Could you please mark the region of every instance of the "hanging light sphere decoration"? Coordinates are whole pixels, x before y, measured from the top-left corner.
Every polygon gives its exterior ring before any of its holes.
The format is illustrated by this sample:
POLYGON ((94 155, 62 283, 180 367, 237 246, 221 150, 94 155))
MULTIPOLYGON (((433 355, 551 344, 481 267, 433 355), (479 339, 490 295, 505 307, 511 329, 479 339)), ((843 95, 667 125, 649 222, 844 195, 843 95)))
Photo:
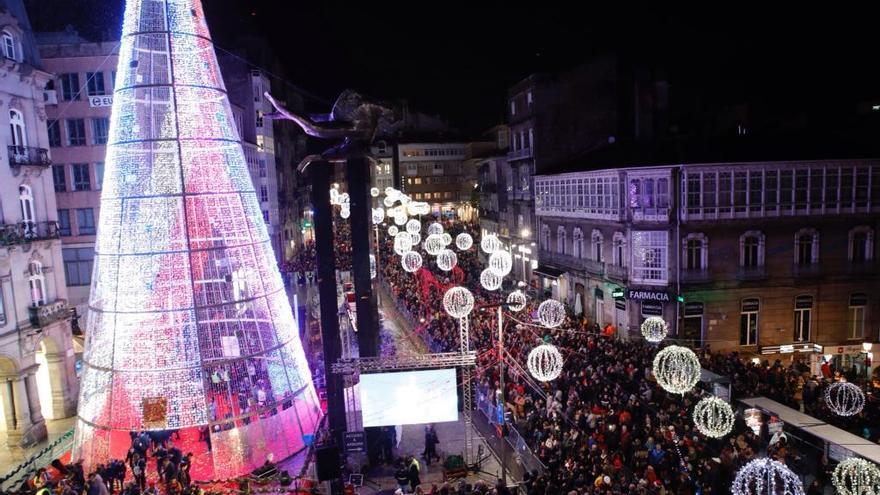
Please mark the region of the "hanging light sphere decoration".
POLYGON ((428 226, 428 231, 427 231, 429 235, 439 235, 444 233, 444 229, 442 225, 438 222, 434 222, 428 226))
POLYGON ((378 197, 380 194, 380 192, 378 188, 374 187, 370 189, 370 193, 372 197, 378 197))
POLYGON ((483 251, 489 255, 502 248, 502 244, 495 234, 488 234, 490 235, 483 236, 480 244, 483 251))
POLYGON ((565 308, 563 304, 558 301, 552 299, 548 299, 540 304, 538 308, 538 317, 541 324, 548 328, 555 328, 559 326, 564 322, 565 316, 565 308))
POLYGON ((408 219, 408 216, 405 211, 399 209, 395 215, 394 219, 394 223, 399 226, 402 226, 406 224, 408 219))
POLYGON ((390 186, 389 186, 385 188, 384 193, 387 196, 395 195, 397 192, 397 191, 394 187, 390 186))
POLYGON ((388 218, 394 219, 398 211, 398 207, 390 207, 386 209, 386 214, 388 218))
POLYGON ((560 375, 563 367, 563 359, 561 354, 557 348, 551 344, 541 344, 530 351, 527 360, 527 366, 532 376, 539 381, 546 382, 552 381, 560 375))
POLYGON ((350 197, 348 193, 339 193, 337 197, 337 201, 339 205, 350 205, 350 197))
POLYGON ((340 214, 341 218, 345 219, 349 218, 351 213, 350 211, 350 207, 346 206, 348 205, 343 205, 340 210, 340 214))
POLYGON ((518 312, 524 309, 527 303, 527 298, 523 292, 519 290, 517 290, 510 293, 507 298, 508 308, 514 312, 518 312))
POLYGON ((857 414, 863 409, 865 402, 865 393, 856 385, 849 382, 835 382, 825 389, 824 397, 827 406, 836 414, 840 416, 851 416, 857 414))
POLYGON ((407 205, 412 201, 410 197, 411 196, 409 196, 405 194, 401 194, 398 198, 402 205, 407 205))
POLYGON ((443 302, 445 311, 451 316, 455 318, 463 318, 469 315, 473 309, 475 300, 471 292, 467 289, 463 287, 458 286, 450 288, 444 295, 443 302))
POLYGON ((735 418, 734 412, 729 404, 720 398, 712 396, 704 398, 698 402, 694 409, 693 416, 694 423, 697 429, 705 436, 713 438, 721 438, 728 434, 732 429, 735 418))
POLYGON ((433 256, 437 256, 445 247, 442 236, 434 234, 435 235, 428 235, 424 242, 424 248, 427 253, 433 256))
POLYGON ((415 219, 410 219, 406 224, 406 231, 411 234, 415 234, 420 233, 421 227, 421 223, 415 219))
POLYGON ((389 196, 386 196, 383 200, 383 205, 384 203, 385 207, 389 208, 393 206, 395 202, 396 201, 389 196))
POLYGON ((666 336, 668 332, 668 325, 663 318, 655 316, 650 316, 641 324, 641 333, 648 342, 656 343, 662 341, 666 336))
POLYGON ((389 227, 388 228, 388 235, 394 237, 399 233, 399 228, 393 225, 389 227))
POLYGON ((401 257, 401 264, 403 268, 406 272, 412 273, 418 271, 422 266, 422 256, 418 252, 414 251, 406 251, 401 257))
POLYGON ((380 207, 372 209, 372 221, 375 226, 382 223, 385 217, 385 210, 380 207))
POLYGON ((460 251, 465 251, 471 248, 473 244, 473 239, 470 234, 466 233, 462 233, 457 236, 455 240, 456 246, 460 251))
POLYGON ((332 187, 329 191, 329 197, 330 203, 331 205, 335 205, 340 204, 339 199, 339 193, 337 189, 332 187))
POLYGON ((395 253, 401 256, 412 249, 412 238, 408 233, 404 232, 398 232, 394 237, 394 249, 395 253))
POLYGON ((450 234, 444 232, 444 233, 441 234, 441 236, 445 245, 448 246, 452 244, 453 240, 450 234))
POLYGON ((759 458, 748 463, 739 470, 731 487, 731 494, 736 495, 804 495, 803 485, 797 475, 787 468, 785 464, 766 458, 759 458))
POLYGON ((498 275, 503 277, 509 274, 512 270, 513 262, 511 254, 507 251, 503 249, 498 249, 490 255, 488 264, 490 269, 498 275))
POLYGON ((486 290, 491 291, 497 290, 501 287, 502 281, 502 277, 490 269, 488 268, 482 271, 480 277, 480 283, 486 290))
POLYGON ((451 271, 457 263, 457 256, 452 250, 448 249, 444 249, 437 255, 436 260, 437 266, 444 271, 451 271))
POLYGON ((839 495, 875 495, 880 494, 880 469, 875 464, 860 458, 848 458, 838 464, 835 469, 832 475, 832 482, 839 495))
POLYGON ((375 255, 371 254, 369 255, 370 265, 370 269, 371 279, 375 279, 377 275, 377 266, 376 259, 375 255))
POLYGON ((685 347, 671 345, 658 352, 653 361, 653 373, 659 385, 668 392, 682 395, 692 389, 700 379, 701 366, 697 357, 693 351, 685 347))
POLYGON ((417 246, 421 241, 421 235, 418 233, 412 233, 410 235, 412 239, 412 244, 413 246, 417 246))

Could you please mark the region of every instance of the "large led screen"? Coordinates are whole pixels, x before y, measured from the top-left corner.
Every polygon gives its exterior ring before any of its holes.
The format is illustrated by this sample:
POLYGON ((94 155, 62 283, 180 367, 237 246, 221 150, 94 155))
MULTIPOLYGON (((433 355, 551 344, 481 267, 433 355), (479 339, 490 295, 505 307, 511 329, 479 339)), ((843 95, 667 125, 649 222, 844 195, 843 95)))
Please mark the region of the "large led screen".
POLYGON ((364 427, 449 422, 458 420, 458 394, 455 369, 431 370, 365 374, 360 375, 360 395, 364 427))

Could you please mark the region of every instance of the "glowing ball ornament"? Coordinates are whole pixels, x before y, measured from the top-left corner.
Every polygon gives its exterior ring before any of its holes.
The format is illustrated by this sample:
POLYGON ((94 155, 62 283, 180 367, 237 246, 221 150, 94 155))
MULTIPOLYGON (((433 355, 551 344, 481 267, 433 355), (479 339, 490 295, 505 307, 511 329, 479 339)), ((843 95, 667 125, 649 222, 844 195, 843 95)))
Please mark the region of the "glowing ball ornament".
POLYGON ((412 238, 409 233, 403 232, 398 232, 394 237, 394 249, 395 253, 401 256, 405 253, 411 251, 412 247, 412 238))
POLYGON ((393 225, 389 227, 388 228, 388 235, 394 237, 399 233, 399 228, 393 225))
POLYGON ((734 412, 729 404, 721 399, 713 396, 704 398, 697 403, 694 409, 693 416, 694 423, 696 427, 703 435, 713 438, 721 438, 728 434, 732 429, 735 418, 734 412))
POLYGON ((453 251, 448 249, 444 249, 437 255, 436 260, 437 265, 441 270, 446 271, 451 271, 457 263, 457 256, 453 251))
POLYGON ((668 392, 682 395, 692 389, 700 379, 701 371, 701 366, 697 357, 689 348, 671 345, 658 352, 653 361, 653 373, 659 385, 668 392))
POLYGON ((345 219, 349 218, 351 213, 350 211, 350 207, 346 206, 348 205, 343 205, 340 210, 340 214, 341 218, 345 219))
POLYGON ((465 318, 470 314, 474 307, 475 300, 473 295, 468 289, 458 286, 450 288, 444 295, 443 302, 445 311, 451 316, 455 318, 465 318))
POLYGON ((412 240, 412 244, 413 246, 417 246, 421 241, 421 235, 418 233, 412 233, 411 235, 410 233, 412 240))
POLYGON ((350 197, 348 193, 340 193, 337 197, 337 201, 339 205, 350 205, 350 197))
POLYGON ((489 258, 488 264, 490 269, 500 276, 504 277, 511 272, 513 265, 513 260, 511 254, 507 251, 503 249, 499 249, 492 253, 489 258))
POLYGON ((453 240, 450 234, 446 233, 442 233, 441 236, 445 245, 448 246, 452 244, 453 240))
POLYGON ((486 290, 491 291, 497 290, 501 287, 502 281, 502 277, 490 269, 488 268, 482 271, 480 277, 480 283, 486 290))
POLYGON ((825 389, 824 397, 827 406, 836 414, 840 416, 852 416, 859 413, 863 409, 865 402, 865 393, 856 385, 849 382, 835 382, 825 389))
POLYGON ((332 205, 336 205, 340 204, 339 199, 339 194, 338 189, 332 187, 329 191, 329 196, 330 204, 332 205))
POLYGON ((503 244, 494 234, 489 234, 482 237, 480 245, 482 250, 487 254, 491 254, 498 250, 502 248, 503 244))
POLYGON ((471 235, 467 233, 462 233, 457 236, 455 240, 456 246, 460 251, 465 251, 471 248, 473 244, 473 239, 471 235))
POLYGON ((566 315, 564 305, 560 302, 549 298, 541 303, 538 308, 538 319, 542 325, 548 328, 555 328, 559 326, 564 322, 566 315))
POLYGON ((393 187, 390 186, 385 188, 384 193, 387 196, 395 196, 400 193, 393 187))
POLYGON ((403 226, 407 223, 408 217, 405 211, 399 210, 398 210, 394 217, 394 223, 399 226, 403 226))
POLYGON ((424 242, 424 248, 427 253, 433 256, 437 256, 446 246, 443 242, 442 236, 434 234, 427 237, 424 242))
POLYGON ((663 318, 655 316, 650 316, 641 324, 641 333, 648 342, 656 343, 662 341, 668 333, 668 325, 663 318))
POLYGON ((370 189, 370 193, 372 197, 378 197, 380 194, 380 192, 378 188, 374 187, 370 189))
POLYGON ((438 222, 434 222, 428 226, 428 230, 427 231, 429 235, 440 235, 444 233, 444 229, 442 225, 438 222))
POLYGON ((415 219, 410 219, 406 224, 406 231, 412 234, 416 234, 420 233, 421 227, 421 223, 415 219))
POLYGON ((398 199, 403 206, 407 205, 412 201, 410 197, 411 196, 409 196, 405 194, 401 194, 398 199))
POLYGON ((766 458, 759 458, 748 463, 739 470, 731 487, 731 494, 736 495, 804 495, 803 486, 798 476, 787 468, 785 464, 766 458))
POLYGON ((530 351, 527 360, 527 366, 531 375, 536 379, 543 382, 548 382, 557 378, 561 373, 564 362, 561 354, 557 348, 551 344, 543 344, 536 347, 530 351))
POLYGON ((372 223, 375 225, 381 224, 385 218, 385 210, 380 207, 372 209, 372 223))
POLYGON ((409 251, 404 253, 401 257, 401 264, 403 269, 407 272, 412 273, 418 271, 422 266, 423 261, 421 256, 418 252, 414 251, 409 251))
POLYGON ((507 298, 508 308, 514 312, 518 312, 524 309, 527 303, 527 297, 521 290, 517 290, 510 293, 507 298))
POLYGON ((838 464, 835 469, 832 475, 832 482, 839 495, 880 495, 880 468, 876 465, 870 462, 860 458, 848 458, 838 464))
POLYGON ((398 207, 390 207, 386 209, 386 213, 387 217, 392 219, 393 220, 397 214, 398 210, 398 207))
POLYGON ((392 198, 388 196, 386 196, 383 200, 383 202, 384 206, 388 208, 392 207, 395 203, 396 201, 392 198))

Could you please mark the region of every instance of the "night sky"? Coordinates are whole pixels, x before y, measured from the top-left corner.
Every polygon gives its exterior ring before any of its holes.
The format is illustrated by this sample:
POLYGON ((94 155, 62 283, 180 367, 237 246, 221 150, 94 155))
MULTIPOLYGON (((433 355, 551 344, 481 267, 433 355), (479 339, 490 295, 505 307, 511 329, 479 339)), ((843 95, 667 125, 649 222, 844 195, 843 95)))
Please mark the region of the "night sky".
MULTIPOLYGON (((854 108, 858 99, 880 99, 880 68, 875 15, 854 9, 835 13, 827 6, 811 12, 798 3, 798 9, 780 10, 754 9, 739 3, 705 3, 703 9, 675 12, 658 2, 644 6, 611 7, 595 2, 545 2, 519 3, 486 1, 397 3, 373 1, 203 0, 212 33, 218 46, 233 49, 237 35, 265 35, 285 68, 284 78, 318 97, 310 103, 319 110, 322 98, 330 102, 341 89, 351 87, 378 98, 407 98, 416 110, 443 116, 465 132, 477 132, 503 120, 507 87, 533 72, 566 69, 610 50, 623 50, 641 59, 668 67, 674 89, 700 92, 722 105, 756 100, 784 111, 801 109, 854 108)), ((59 30, 70 23, 87 39, 118 36, 123 2, 111 0, 25 0, 36 30, 59 30)))

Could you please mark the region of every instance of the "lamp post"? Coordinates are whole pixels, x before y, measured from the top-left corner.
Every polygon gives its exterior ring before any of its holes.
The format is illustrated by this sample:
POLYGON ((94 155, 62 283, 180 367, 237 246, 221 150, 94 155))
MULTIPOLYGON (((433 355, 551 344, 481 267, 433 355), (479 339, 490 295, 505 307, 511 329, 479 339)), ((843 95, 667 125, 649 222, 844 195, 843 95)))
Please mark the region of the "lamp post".
POLYGON ((871 352, 872 346, 872 342, 863 342, 862 346, 865 357, 865 371, 866 389, 870 389, 870 366, 872 354, 871 352))

